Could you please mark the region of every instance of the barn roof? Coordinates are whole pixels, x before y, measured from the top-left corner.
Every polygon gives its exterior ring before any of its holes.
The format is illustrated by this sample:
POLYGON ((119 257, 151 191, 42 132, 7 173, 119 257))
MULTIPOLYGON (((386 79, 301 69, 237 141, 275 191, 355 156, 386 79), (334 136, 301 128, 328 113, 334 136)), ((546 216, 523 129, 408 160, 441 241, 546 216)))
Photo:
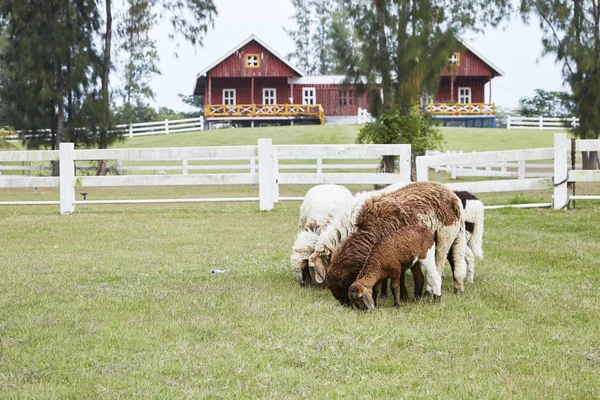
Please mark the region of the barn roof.
POLYGON ((278 58, 289 67, 301 76, 305 75, 301 70, 286 60, 286 58, 281 55, 263 41, 259 39, 256 35, 252 34, 245 40, 226 53, 210 65, 197 74, 197 78, 204 76, 212 69, 222 62, 238 50, 253 40, 255 41, 278 58))
POLYGON ((457 37, 458 42, 464 46, 465 48, 471 52, 485 63, 493 70, 496 72, 496 76, 504 76, 504 72, 488 59, 484 56, 467 42, 461 38, 457 37))

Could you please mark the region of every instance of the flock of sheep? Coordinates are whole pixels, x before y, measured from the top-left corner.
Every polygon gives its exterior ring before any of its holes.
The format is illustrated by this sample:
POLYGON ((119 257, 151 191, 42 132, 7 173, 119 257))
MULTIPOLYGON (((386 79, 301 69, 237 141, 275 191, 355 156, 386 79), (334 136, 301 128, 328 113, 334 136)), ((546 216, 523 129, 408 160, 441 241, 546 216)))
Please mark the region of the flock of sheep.
POLYGON ((433 295, 434 301, 440 301, 442 277, 446 258, 451 266, 455 292, 464 292, 464 281, 473 282, 475 258, 483 258, 482 244, 484 216, 484 204, 469 192, 453 191, 441 184, 433 182, 398 183, 378 191, 359 192, 355 196, 345 187, 337 185, 321 185, 311 188, 307 193, 301 206, 299 222, 300 231, 292 248, 291 263, 295 278, 302 285, 319 285, 329 289, 340 303, 362 309, 375 309, 378 295, 386 295, 389 278, 395 307, 408 299, 404 278, 405 270, 410 269, 413 276, 415 301, 423 295, 433 295))

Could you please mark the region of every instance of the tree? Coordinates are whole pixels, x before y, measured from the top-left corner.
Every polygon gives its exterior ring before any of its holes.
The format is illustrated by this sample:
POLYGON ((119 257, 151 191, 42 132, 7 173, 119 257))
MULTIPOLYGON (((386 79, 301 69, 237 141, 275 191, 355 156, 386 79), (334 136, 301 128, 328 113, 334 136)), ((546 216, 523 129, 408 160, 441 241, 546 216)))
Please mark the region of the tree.
POLYGON ((295 30, 283 28, 293 41, 295 46, 295 50, 288 54, 288 58, 295 63, 303 71, 308 74, 314 74, 316 73, 324 75, 337 71, 336 59, 332 50, 333 33, 332 28, 334 4, 333 0, 291 0, 295 8, 295 13, 293 17, 297 27, 295 30))
MULTIPOLYGON (((335 17, 333 26, 334 36, 333 46, 347 82, 356 86, 357 95, 367 94, 371 113, 376 117, 390 113, 396 113, 402 117, 409 117, 423 92, 434 93, 437 88, 441 71, 449 65, 448 58, 458 44, 455 36, 467 30, 476 30, 485 24, 499 22, 508 7, 503 0, 416 0, 412 1, 396 0, 375 0, 367 2, 360 0, 343 0, 335 17)), ((388 136, 390 140, 420 137, 416 132, 407 132, 399 135, 388 136)), ((393 165, 392 161, 383 159, 382 165, 386 171, 393 165)), ((409 124, 405 125, 399 124, 397 129, 414 128, 419 125, 409 124)), ((369 137, 371 141, 377 140, 373 136, 364 136, 363 142, 369 137)), ((425 132, 435 133, 435 129, 427 128, 425 132)), ((378 142, 387 143, 383 136, 378 142)))
POLYGON ((180 93, 178 96, 182 102, 198 110, 190 112, 185 113, 186 118, 192 118, 199 117, 203 115, 204 105, 204 96, 186 95, 180 93))
POLYGON ((572 100, 570 94, 565 92, 550 91, 546 91, 542 89, 535 89, 535 94, 532 98, 522 97, 519 101, 519 106, 518 110, 521 115, 526 117, 539 116, 545 116, 559 118, 566 118, 572 116, 573 108, 572 100))
POLYGON ((98 61, 93 32, 98 28, 99 18, 94 0, 73 0, 39 1, 0 0, 0 15, 5 21, 7 38, 1 61, 3 78, 0 94, 6 114, 6 122, 23 130, 22 138, 30 147, 47 146, 58 149, 65 136, 74 132, 70 128, 88 103, 93 100, 87 91, 94 86, 97 76, 94 71, 98 61), (53 128, 48 133, 46 128, 53 128))
MULTIPOLYGON (((532 0, 521 0, 521 9, 524 20, 529 21, 531 14, 540 17, 540 25, 544 33, 542 40, 545 54, 555 54, 557 62, 562 63, 563 67, 562 71, 565 81, 570 85, 574 107, 575 116, 579 117, 579 125, 574 131, 577 136, 583 139, 597 139, 600 131, 600 0, 574 0, 570 1, 552 0, 543 2, 532 0)), ((583 169, 598 169, 598 157, 597 152, 583 152, 583 169)))

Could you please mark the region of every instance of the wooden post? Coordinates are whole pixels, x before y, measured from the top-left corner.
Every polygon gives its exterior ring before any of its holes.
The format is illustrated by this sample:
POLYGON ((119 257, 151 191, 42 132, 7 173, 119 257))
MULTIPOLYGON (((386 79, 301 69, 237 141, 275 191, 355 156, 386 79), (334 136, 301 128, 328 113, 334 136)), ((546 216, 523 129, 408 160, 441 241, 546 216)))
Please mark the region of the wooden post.
POLYGON ((490 77, 489 80, 489 104, 492 104, 492 77, 490 77))
POLYGON ((567 181, 568 173, 568 166, 567 153, 568 149, 567 134, 554 134, 554 171, 553 182, 554 184, 553 209, 558 210, 566 207, 569 201, 567 181))
POLYGON ((131 122, 129 125, 129 137, 132 138, 133 136, 133 125, 131 122))
POLYGON ((184 175, 188 175, 189 169, 189 163, 187 158, 186 158, 182 160, 182 174, 184 175))
POLYGON ((428 166, 425 161, 426 157, 427 156, 420 156, 416 158, 416 166, 417 182, 428 181, 428 166))
POLYGON ((60 213, 63 215, 72 213, 75 209, 75 175, 74 152, 74 143, 68 143, 64 142, 60 143, 59 156, 60 157, 59 164, 59 168, 60 176, 59 180, 60 184, 60 213))
POLYGON ((450 101, 453 101, 454 99, 454 80, 452 76, 450 78, 451 88, 450 92, 451 96, 450 101))
POLYGON ((508 115, 507 118, 507 130, 510 130, 511 128, 511 115, 508 115))
POLYGON ((167 119, 165 119, 165 131, 168 136, 169 133, 169 120, 167 119))
POLYGON ((399 164, 400 182, 411 182, 411 156, 412 158, 411 150, 411 146, 407 145, 402 148, 399 155, 399 164))
POLYGON ((318 174, 322 174, 322 158, 321 156, 317 156, 316 163, 316 173, 318 174))
POLYGON ((518 163, 518 179, 525 179, 526 177, 526 160, 519 160, 518 163))
POLYGON ((255 104, 254 97, 254 76, 252 76, 251 79, 251 100, 250 104, 255 104))
POLYGON ((543 126, 543 115, 542 115, 540 116, 539 117, 539 130, 543 130, 544 129, 543 126))
POLYGON ((208 78, 208 97, 207 95, 208 100, 207 104, 210 105, 212 104, 212 81, 210 75, 208 78))
POLYGON ((273 196, 272 192, 273 174, 272 151, 272 140, 269 138, 265 139, 258 139, 259 179, 259 205, 260 211, 267 211, 273 209, 273 196))

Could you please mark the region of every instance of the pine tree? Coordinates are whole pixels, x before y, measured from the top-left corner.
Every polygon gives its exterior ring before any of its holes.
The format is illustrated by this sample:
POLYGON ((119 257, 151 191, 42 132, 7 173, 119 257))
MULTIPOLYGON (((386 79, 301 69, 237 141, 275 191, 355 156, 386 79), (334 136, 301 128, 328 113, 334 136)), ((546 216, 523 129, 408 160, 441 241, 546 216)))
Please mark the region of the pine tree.
MULTIPOLYGON (((563 76, 566 82, 570 85, 575 107, 574 111, 580 122, 579 126, 574 130, 577 136, 583 139, 598 139, 600 131, 600 2, 596 0, 573 0, 569 2, 554 0, 544 2, 528 0, 521 0, 521 9, 526 21, 532 13, 540 18, 540 25, 545 33, 542 42, 545 54, 555 54, 557 61, 563 64, 563 76)), ((599 165, 597 152, 583 152, 583 169, 596 169, 599 165)))

